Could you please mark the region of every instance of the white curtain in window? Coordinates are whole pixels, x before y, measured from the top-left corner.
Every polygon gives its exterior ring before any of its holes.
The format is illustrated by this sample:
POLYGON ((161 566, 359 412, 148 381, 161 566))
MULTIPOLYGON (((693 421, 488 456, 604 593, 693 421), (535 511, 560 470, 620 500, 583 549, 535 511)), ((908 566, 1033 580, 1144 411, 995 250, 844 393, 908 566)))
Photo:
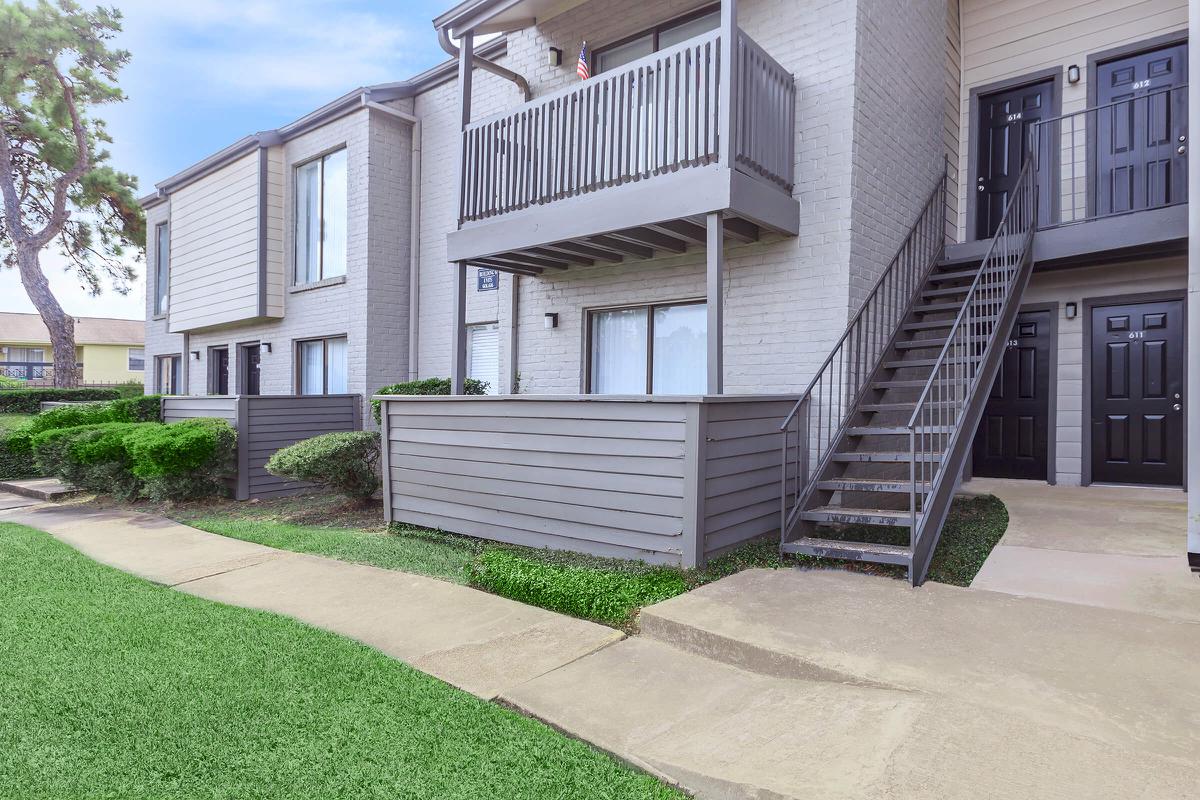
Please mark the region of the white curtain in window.
POLYGON ((347 340, 343 338, 327 339, 327 358, 328 370, 327 393, 332 394, 348 393, 348 353, 347 340))
POLYGON ((169 308, 169 225, 160 223, 156 228, 156 312, 162 314, 168 313, 169 308))
POLYGON ((654 309, 654 338, 652 388, 653 394, 703 394, 707 387, 706 364, 707 358, 706 329, 707 317, 705 304, 658 307, 654 309))
POLYGON ((324 376, 324 341, 311 341, 300 343, 301 376, 300 385, 300 393, 305 395, 320 394, 324 392, 323 380, 324 376))
POLYGON ((493 324, 469 326, 467 345, 468 377, 488 383, 487 394, 497 394, 499 385, 499 325, 493 324))
POLYGON ((296 168, 296 187, 297 195, 295 224, 296 266, 295 283, 301 284, 320 280, 320 160, 296 168))
POLYGON ((323 217, 323 264, 322 277, 327 278, 346 274, 347 244, 347 152, 343 149, 325 157, 323 183, 322 189, 324 206, 323 217))
POLYGON ((597 312, 592 317, 592 392, 599 394, 645 394, 647 390, 646 383, 646 369, 648 314, 646 307, 597 312))

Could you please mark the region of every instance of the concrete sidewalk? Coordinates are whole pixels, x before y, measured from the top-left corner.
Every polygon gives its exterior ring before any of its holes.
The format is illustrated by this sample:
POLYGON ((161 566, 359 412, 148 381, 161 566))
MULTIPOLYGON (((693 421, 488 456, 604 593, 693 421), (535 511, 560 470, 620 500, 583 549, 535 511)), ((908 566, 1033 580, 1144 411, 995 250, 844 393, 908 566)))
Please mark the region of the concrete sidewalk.
POLYGON ((13 522, 44 530, 98 561, 158 583, 211 600, 278 613, 353 638, 476 695, 487 699, 624 638, 619 631, 436 579, 278 550, 205 532, 158 517, 130 512, 90 511, 85 507, 19 506, 0 513, 0 522, 13 522))

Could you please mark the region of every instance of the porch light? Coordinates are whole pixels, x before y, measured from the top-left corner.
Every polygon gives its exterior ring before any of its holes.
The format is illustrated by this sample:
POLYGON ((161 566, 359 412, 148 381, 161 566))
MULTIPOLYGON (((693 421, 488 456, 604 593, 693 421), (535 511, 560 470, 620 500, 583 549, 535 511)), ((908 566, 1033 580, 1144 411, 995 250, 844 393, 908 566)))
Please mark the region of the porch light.
POLYGON ((272 346, 270 342, 263 342, 259 344, 260 353, 265 353, 270 354, 272 351, 272 346))
POLYGON ((551 67, 557 67, 561 65, 562 61, 562 50, 551 46, 548 50, 548 65, 551 67))
POLYGON ((200 361, 200 351, 191 351, 191 359, 196 361, 200 361))
POLYGON ((1076 318, 1078 311, 1077 302, 1067 302, 1065 305, 1065 319, 1072 320, 1076 318))
POLYGON ((1077 65, 1069 65, 1067 72, 1067 79, 1069 84, 1077 84, 1081 79, 1081 68, 1077 65))
POLYGON ((548 330, 555 329, 558 325, 558 313, 549 312, 544 315, 544 328, 548 330))

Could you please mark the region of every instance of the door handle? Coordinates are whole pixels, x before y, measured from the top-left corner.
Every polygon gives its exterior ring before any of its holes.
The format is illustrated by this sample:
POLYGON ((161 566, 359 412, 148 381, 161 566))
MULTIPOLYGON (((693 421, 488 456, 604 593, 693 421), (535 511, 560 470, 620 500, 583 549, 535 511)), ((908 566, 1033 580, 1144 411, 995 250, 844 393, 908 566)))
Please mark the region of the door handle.
POLYGON ((1177 411, 1181 411, 1181 404, 1177 403, 1176 402, 1173 406, 1173 410, 1179 412, 1177 411))
POLYGON ((1178 154, 1182 155, 1186 154, 1187 150, 1186 145, 1180 145, 1177 150, 1178 154))

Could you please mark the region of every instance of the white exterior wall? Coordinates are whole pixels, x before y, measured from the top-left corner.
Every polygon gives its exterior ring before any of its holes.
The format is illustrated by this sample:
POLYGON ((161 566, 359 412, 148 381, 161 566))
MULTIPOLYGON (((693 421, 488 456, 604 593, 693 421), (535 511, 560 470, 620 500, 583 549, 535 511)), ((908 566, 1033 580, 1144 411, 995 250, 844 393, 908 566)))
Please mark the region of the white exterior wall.
MULTIPOLYGON (((1090 55, 1188 28, 1188 0, 1083 0, 1046 0, 1034 3, 1027 0, 961 0, 962 71, 959 170, 964 179, 968 173, 970 102, 971 89, 1049 69, 1060 69, 1063 74, 1062 113, 1067 114, 1087 108, 1088 86, 1087 63, 1090 55), (1068 66, 1077 64, 1083 73, 1078 84, 1067 84, 1065 73, 1068 66)), ((968 207, 965 184, 960 190, 958 240, 966 240, 968 207)))
POLYGON ((145 372, 144 383, 146 394, 152 394, 155 390, 155 356, 177 354, 186 360, 187 354, 184 349, 184 337, 180 334, 169 334, 166 315, 155 315, 157 245, 156 226, 169 221, 170 205, 164 202, 150 207, 146 212, 147 233, 146 250, 146 279, 145 372))
POLYGON ((1022 300, 1022 305, 1057 302, 1058 331, 1057 352, 1056 407, 1051 410, 1052 434, 1055 439, 1055 462, 1052 466, 1058 484, 1079 486, 1082 474, 1083 408, 1090 398, 1090 387, 1084 385, 1083 369, 1084 351, 1089 345, 1083 336, 1085 314, 1084 301, 1109 297, 1118 302, 1130 296, 1168 290, 1184 290, 1187 285, 1186 257, 1179 257, 1078 269, 1053 270, 1034 273, 1022 300), (1077 302, 1078 314, 1074 320, 1065 319, 1066 302, 1077 302))

